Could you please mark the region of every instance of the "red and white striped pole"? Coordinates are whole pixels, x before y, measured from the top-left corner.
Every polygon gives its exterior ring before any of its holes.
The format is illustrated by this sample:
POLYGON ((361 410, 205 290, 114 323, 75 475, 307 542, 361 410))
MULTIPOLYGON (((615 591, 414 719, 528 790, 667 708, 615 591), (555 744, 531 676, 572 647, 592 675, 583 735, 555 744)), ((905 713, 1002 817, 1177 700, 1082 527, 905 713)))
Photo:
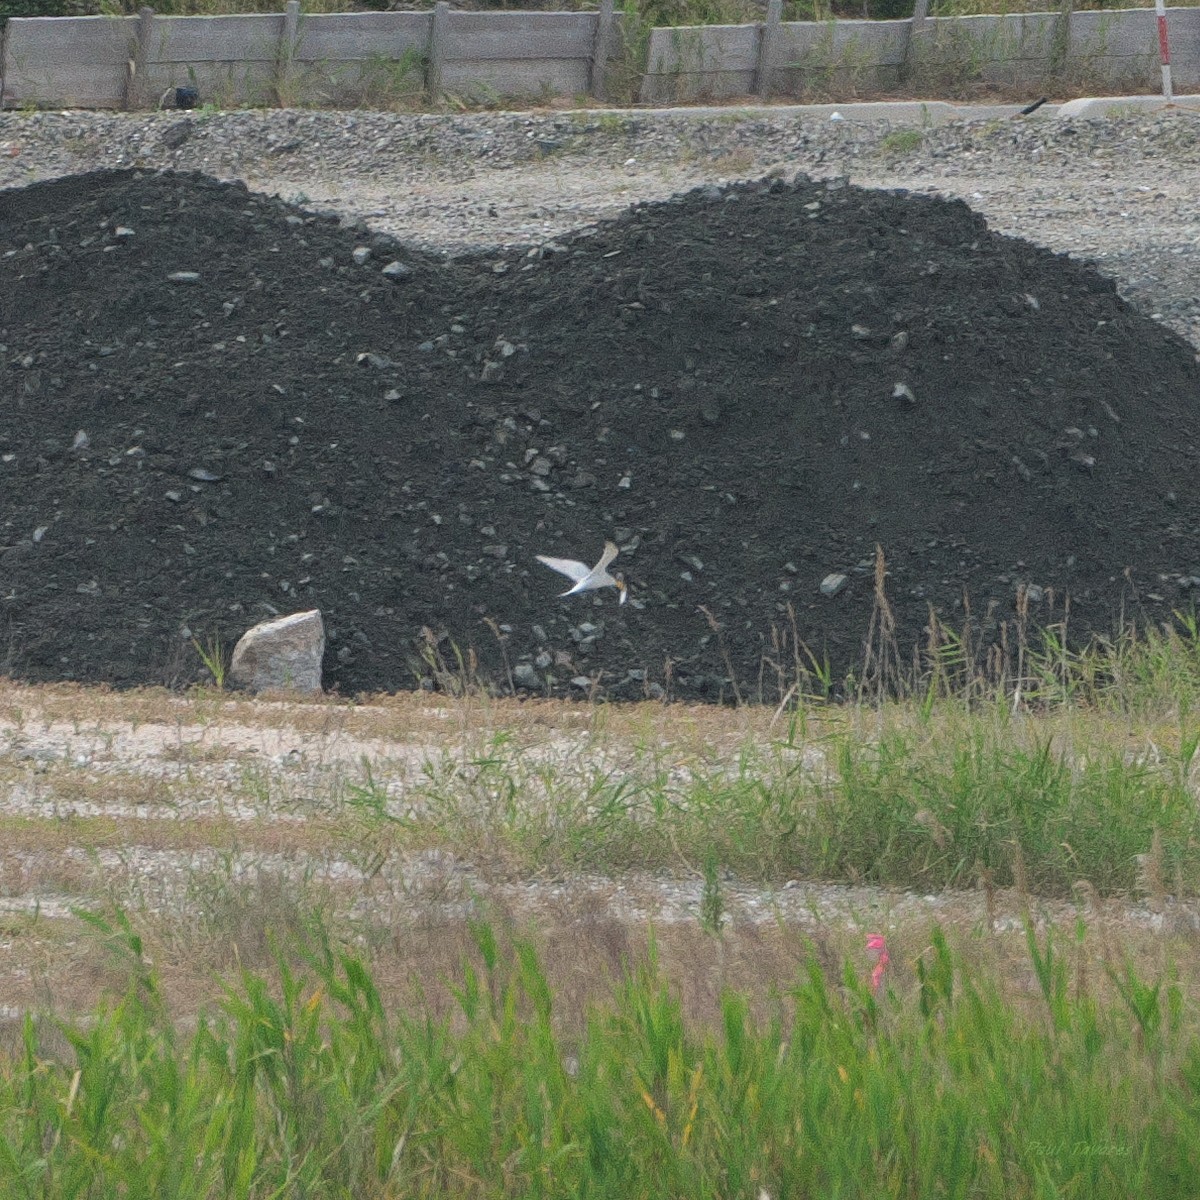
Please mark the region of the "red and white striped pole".
POLYGON ((1164 0, 1155 0, 1155 10, 1156 14, 1162 79, 1162 93, 1164 100, 1167 104, 1173 104, 1173 95, 1169 45, 1167 23, 1164 0))

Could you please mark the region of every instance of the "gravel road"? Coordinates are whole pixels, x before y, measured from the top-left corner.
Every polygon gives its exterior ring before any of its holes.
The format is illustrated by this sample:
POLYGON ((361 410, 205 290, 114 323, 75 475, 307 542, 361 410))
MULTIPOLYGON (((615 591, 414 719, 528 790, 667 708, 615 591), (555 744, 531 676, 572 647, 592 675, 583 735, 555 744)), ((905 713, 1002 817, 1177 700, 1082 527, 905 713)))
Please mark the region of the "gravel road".
POLYGON ((1200 219, 1194 201, 1200 190, 1200 115, 1189 111, 1115 114, 1103 120, 995 117, 930 126, 875 119, 831 121, 826 114, 729 108, 725 111, 542 112, 447 115, 289 111, 245 111, 211 114, 0 113, 0 187, 103 167, 136 166, 197 170, 347 215, 427 249, 449 252, 543 242, 643 201, 660 199, 703 183, 759 176, 771 170, 824 177, 846 175, 856 184, 960 197, 986 216, 993 229, 1097 262, 1130 300, 1200 346, 1200 219))

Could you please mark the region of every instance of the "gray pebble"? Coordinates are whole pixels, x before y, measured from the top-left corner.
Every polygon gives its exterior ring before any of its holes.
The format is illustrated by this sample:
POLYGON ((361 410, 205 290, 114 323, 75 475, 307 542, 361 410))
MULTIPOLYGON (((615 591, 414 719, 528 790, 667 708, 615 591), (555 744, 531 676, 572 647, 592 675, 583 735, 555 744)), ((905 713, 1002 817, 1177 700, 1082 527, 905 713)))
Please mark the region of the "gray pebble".
POLYGON ((161 138, 162 144, 170 150, 175 150, 181 147, 192 134, 194 126, 191 119, 186 118, 169 125, 163 132, 161 138))
POLYGON ((528 689, 540 689, 542 685, 541 679, 533 665, 526 663, 519 663, 514 667, 513 674, 514 682, 520 687, 528 689))

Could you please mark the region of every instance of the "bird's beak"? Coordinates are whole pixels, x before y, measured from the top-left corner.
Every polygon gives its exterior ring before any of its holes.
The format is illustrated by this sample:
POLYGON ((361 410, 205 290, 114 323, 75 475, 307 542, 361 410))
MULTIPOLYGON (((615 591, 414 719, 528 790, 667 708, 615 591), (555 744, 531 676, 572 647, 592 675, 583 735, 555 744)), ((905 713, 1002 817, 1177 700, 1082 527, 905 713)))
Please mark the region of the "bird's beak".
POLYGON ((619 598, 619 605, 623 605, 626 601, 628 597, 628 593, 627 586, 622 582, 618 584, 619 598))

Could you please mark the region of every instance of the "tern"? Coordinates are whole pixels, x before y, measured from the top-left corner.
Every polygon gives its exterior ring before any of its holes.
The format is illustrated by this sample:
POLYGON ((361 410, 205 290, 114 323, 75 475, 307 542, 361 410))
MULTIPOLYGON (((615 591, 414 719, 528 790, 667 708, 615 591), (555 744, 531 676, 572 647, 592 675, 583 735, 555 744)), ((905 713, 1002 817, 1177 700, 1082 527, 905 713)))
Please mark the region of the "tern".
POLYGON ((573 580, 573 586, 560 595, 565 596, 609 586, 616 588, 619 594, 619 604, 624 604, 628 595, 626 584, 620 574, 610 574, 607 569, 619 552, 618 546, 611 541, 606 541, 604 551, 598 563, 592 569, 579 561, 540 555, 535 556, 538 561, 573 580))

